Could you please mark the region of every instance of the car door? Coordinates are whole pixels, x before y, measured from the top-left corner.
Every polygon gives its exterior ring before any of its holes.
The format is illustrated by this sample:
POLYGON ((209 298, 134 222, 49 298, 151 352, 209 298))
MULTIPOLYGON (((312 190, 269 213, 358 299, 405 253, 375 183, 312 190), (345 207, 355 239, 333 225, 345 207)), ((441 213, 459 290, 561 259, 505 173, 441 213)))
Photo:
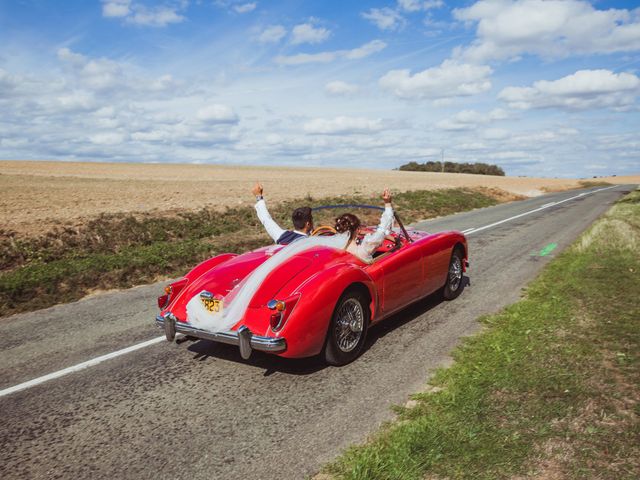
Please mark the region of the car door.
POLYGON ((423 261, 421 249, 412 244, 406 244, 396 251, 383 256, 374 262, 377 269, 381 270, 382 295, 380 295, 380 308, 385 315, 405 306, 423 295, 424 285, 424 270, 422 265, 423 261))

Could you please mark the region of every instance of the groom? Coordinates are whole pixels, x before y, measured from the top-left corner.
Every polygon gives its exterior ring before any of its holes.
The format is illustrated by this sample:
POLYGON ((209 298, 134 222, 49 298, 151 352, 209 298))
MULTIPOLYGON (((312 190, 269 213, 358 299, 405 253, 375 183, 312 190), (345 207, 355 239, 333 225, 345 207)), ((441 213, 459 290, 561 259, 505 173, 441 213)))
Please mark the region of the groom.
POLYGON ((313 221, 311 208, 307 207, 300 207, 294 210, 292 214, 292 220, 295 230, 284 230, 272 219, 268 211, 263 195, 263 186, 257 181, 252 190, 256 198, 255 208, 259 219, 265 228, 267 232, 277 244, 286 245, 299 238, 308 236, 313 229, 313 221))

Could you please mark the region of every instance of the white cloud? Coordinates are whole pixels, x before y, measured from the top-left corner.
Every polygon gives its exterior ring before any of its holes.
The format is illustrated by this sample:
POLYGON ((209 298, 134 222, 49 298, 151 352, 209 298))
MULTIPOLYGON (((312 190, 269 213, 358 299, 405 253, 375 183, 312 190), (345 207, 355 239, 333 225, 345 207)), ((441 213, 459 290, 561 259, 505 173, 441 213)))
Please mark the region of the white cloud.
POLYGON ((524 54, 533 54, 545 57, 560 57, 572 54, 608 53, 640 50, 640 16, 628 10, 617 9, 597 10, 588 1, 574 0, 481 0, 470 7, 454 10, 454 16, 458 19, 472 24, 477 23, 476 39, 470 47, 457 51, 466 58, 475 61, 516 58, 524 54))
POLYGON ((455 115, 442 121, 436 123, 437 127, 444 130, 469 130, 474 129, 480 125, 486 124, 495 121, 507 119, 509 113, 502 109, 496 108, 487 113, 483 113, 473 110, 464 110, 459 112, 455 115))
POLYGON ((359 89, 357 85, 352 84, 342 81, 331 81, 325 85, 325 92, 331 95, 341 96, 350 95, 357 93, 359 89))
POLYGON ((24 138, 4 138, 0 140, 0 147, 11 149, 16 148, 28 147, 30 143, 28 139, 24 138))
POLYGON ((94 116, 101 118, 111 118, 115 115, 116 111, 114 107, 112 106, 106 106, 99 109, 94 112, 94 116))
POLYGON ((14 76, 9 74, 4 70, 0 68, 0 98, 11 91, 16 87, 18 83, 18 79, 14 76))
POLYGON ((401 28, 405 23, 404 18, 395 10, 386 7, 384 8, 373 8, 366 12, 362 13, 362 17, 376 25, 380 30, 395 30, 401 28))
POLYGON ((427 11, 434 8, 442 7, 445 3, 441 0, 397 0, 397 8, 391 8, 387 7, 379 8, 373 8, 361 14, 361 16, 375 25, 380 29, 392 31, 401 29, 408 23, 401 12, 413 13, 423 11, 427 11))
POLYGON ((132 133, 131 136, 132 140, 142 142, 160 142, 171 141, 174 137, 171 133, 160 129, 154 129, 156 130, 144 131, 140 131, 132 133))
POLYGON ((94 144, 99 145, 117 145, 122 143, 127 140, 127 135, 123 133, 119 132, 102 132, 89 136, 89 141, 94 144))
POLYGON ((238 5, 234 5, 233 8, 237 13, 241 14, 248 13, 252 11, 257 7, 257 3, 255 2, 251 2, 253 3, 247 3, 238 5))
POLYGON ((95 97, 91 93, 84 91, 74 91, 54 97, 54 101, 50 103, 46 101, 43 106, 54 109, 52 113, 56 111, 68 112, 77 111, 85 111, 94 109, 96 105, 95 97))
POLYGON ((162 27, 172 23, 179 23, 185 20, 184 16, 177 12, 181 9, 186 8, 187 4, 184 2, 179 5, 171 6, 164 5, 149 7, 138 3, 134 3, 129 0, 103 0, 103 7, 102 12, 104 17, 111 18, 122 18, 128 23, 147 26, 162 27))
POLYGON ((163 6, 149 8, 141 6, 138 6, 134 11, 133 15, 126 17, 127 22, 140 25, 159 27, 163 27, 172 23, 179 23, 185 20, 185 17, 177 13, 176 8, 163 6))
POLYGON ((387 47, 386 43, 380 40, 374 40, 365 44, 360 47, 344 52, 345 58, 350 59, 357 59, 364 58, 380 51, 387 47))
POLYGON ((57 51, 57 56, 63 63, 68 71, 72 73, 71 77, 67 78, 67 82, 72 81, 83 89, 99 92, 117 91, 122 94, 127 90, 147 93, 156 92, 161 92, 171 89, 175 91, 180 85, 170 74, 165 74, 155 78, 140 78, 138 72, 132 73, 130 67, 127 73, 127 65, 105 58, 90 58, 84 55, 74 52, 67 48, 62 48, 57 51))
POLYGON ((581 70, 567 76, 554 81, 539 80, 530 87, 508 87, 502 90, 497 97, 508 103, 510 107, 522 109, 541 108, 557 108, 575 110, 580 110, 598 108, 621 108, 628 107, 633 104, 640 93, 640 78, 630 73, 614 73, 608 70, 581 70))
POLYGON ((433 99, 475 95, 491 89, 491 83, 489 79, 492 69, 486 66, 461 63, 447 59, 439 66, 427 69, 412 75, 408 69, 390 71, 379 80, 380 86, 390 91, 398 97, 406 99, 420 99, 424 98, 433 99))
POLYGON ((305 53, 287 56, 280 55, 275 58, 276 63, 283 65, 298 65, 310 63, 328 63, 340 58, 343 58, 351 60, 364 58, 385 48, 387 44, 379 40, 374 40, 365 44, 360 47, 349 50, 343 50, 323 52, 312 54, 305 53))
POLYGON ((506 139, 510 137, 510 133, 508 130, 500 128, 486 128, 482 133, 482 138, 489 140, 501 140, 506 139))
POLYGON ((57 51, 57 55, 60 60, 71 63, 75 65, 82 65, 86 64, 86 57, 80 54, 73 52, 68 48, 64 47, 66 48, 61 48, 57 51))
POLYGON ((330 135, 351 134, 357 134, 377 132, 383 129, 383 123, 381 119, 370 119, 362 117, 355 117, 339 116, 332 119, 315 118, 304 124, 304 131, 311 134, 326 134, 330 135))
POLYGON ((78 77, 83 86, 95 90, 100 90, 111 89, 120 86, 124 83, 124 77, 121 66, 116 62, 106 58, 90 59, 80 54, 73 52, 67 48, 60 48, 57 53, 59 59, 71 66, 78 77))
POLYGON ((286 30, 283 26, 279 25, 268 26, 258 37, 259 42, 264 43, 276 43, 280 41, 286 34, 286 30))
POLYGON ((204 123, 213 124, 233 124, 238 122, 238 116, 233 110, 233 109, 225 105, 217 104, 211 104, 200 108, 196 114, 196 118, 204 123))
POLYGON ((119 82, 122 77, 122 72, 120 67, 117 63, 107 59, 101 59, 97 60, 91 60, 86 63, 80 72, 88 86, 94 89, 103 89, 115 87, 119 82))
POLYGON ((275 59, 276 63, 283 65, 298 65, 312 63, 327 63, 333 61, 340 56, 338 52, 322 52, 314 54, 305 54, 305 53, 287 56, 278 55, 275 59))
POLYGON ((424 11, 444 6, 443 0, 398 0, 397 2, 400 9, 409 12, 413 12, 424 11))
POLYGON ((148 85, 148 88, 153 91, 164 91, 178 87, 178 82, 175 81, 172 75, 168 74, 165 74, 154 80, 148 85))
POLYGON ((315 27, 309 23, 297 25, 293 28, 291 42, 294 45, 306 43, 313 44, 321 43, 328 39, 331 33, 329 30, 322 27, 315 27))
POLYGON ((103 2, 103 16, 108 17, 123 17, 127 16, 130 12, 130 0, 107 0, 103 2))

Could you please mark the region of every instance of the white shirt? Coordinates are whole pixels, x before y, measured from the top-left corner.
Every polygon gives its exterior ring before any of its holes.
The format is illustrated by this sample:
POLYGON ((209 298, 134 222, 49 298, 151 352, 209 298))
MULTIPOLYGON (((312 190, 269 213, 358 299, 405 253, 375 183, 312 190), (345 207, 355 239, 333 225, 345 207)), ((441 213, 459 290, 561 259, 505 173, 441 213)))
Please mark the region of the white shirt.
MULTIPOLYGON (((269 213, 264 199, 261 199, 256 202, 255 207, 258 218, 271 238, 277 243, 278 239, 287 231, 283 229, 274 221, 269 213)), ((296 230, 294 232, 307 237, 307 232, 296 230)))
POLYGON ((390 229, 391 229, 394 217, 394 213, 391 204, 386 204, 378 226, 375 231, 364 236, 359 245, 353 240, 347 247, 347 251, 358 257, 368 264, 374 261, 372 256, 376 249, 383 243, 385 236, 390 234, 390 229))

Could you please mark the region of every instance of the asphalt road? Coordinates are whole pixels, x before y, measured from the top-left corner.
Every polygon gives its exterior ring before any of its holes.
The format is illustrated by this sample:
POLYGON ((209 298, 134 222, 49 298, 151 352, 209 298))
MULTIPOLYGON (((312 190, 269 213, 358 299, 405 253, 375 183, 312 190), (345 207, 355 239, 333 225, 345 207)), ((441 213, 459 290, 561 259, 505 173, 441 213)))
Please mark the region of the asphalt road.
POLYGON ((431 231, 476 228, 469 233, 471 267, 463 294, 451 303, 431 296, 372 329, 365 352, 356 362, 341 368, 327 367, 315 359, 293 361, 255 352, 249 361, 242 361, 236 347, 206 342, 157 343, 20 391, 7 393, 10 387, 162 335, 153 324, 155 299, 163 284, 107 293, 32 313, 0 319, 0 449, 0 478, 83 478, 260 479, 305 478, 351 443, 362 441, 384 421, 394 418, 389 406, 404 403, 410 394, 423 389, 433 369, 450 361, 448 355, 461 338, 478 330, 477 318, 518 300, 524 287, 550 259, 565 248, 631 186, 620 186, 592 193, 595 189, 554 194, 424 222, 416 226, 431 231), (481 228, 544 206, 540 210, 488 228, 481 228))

